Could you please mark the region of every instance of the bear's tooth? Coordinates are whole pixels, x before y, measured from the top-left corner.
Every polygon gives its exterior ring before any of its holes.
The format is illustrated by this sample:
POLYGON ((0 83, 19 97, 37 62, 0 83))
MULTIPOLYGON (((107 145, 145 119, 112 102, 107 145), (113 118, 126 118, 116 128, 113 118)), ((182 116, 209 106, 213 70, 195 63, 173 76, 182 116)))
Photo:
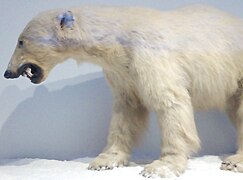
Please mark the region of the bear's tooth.
POLYGON ((28 68, 25 70, 28 76, 30 77, 34 76, 33 75, 31 71, 31 68, 28 68))
POLYGON ((25 71, 28 73, 31 73, 31 68, 27 68, 25 71))

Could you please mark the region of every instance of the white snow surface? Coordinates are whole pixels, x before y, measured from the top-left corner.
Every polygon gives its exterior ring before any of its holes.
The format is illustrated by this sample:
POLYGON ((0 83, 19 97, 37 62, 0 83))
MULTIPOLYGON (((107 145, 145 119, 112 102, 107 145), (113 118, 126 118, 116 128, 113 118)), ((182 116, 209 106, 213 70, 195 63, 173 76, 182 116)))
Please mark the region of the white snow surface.
MULTIPOLYGON (((131 162, 128 167, 116 168, 112 170, 100 171, 92 171, 87 169, 89 162, 93 160, 93 158, 82 158, 69 161, 50 160, 44 159, 20 159, 4 160, 0 160, 0 179, 3 180, 122 180, 126 179, 139 180, 143 180, 147 179, 138 174, 142 171, 142 170, 145 163, 137 163, 131 162)), ((185 173, 179 177, 173 178, 174 179, 185 180, 206 179, 210 179, 215 180, 220 178, 220 180, 227 180, 231 179, 236 180, 243 180, 243 173, 235 173, 227 171, 223 171, 219 169, 223 157, 217 156, 204 156, 200 157, 190 158, 187 169, 185 173)))

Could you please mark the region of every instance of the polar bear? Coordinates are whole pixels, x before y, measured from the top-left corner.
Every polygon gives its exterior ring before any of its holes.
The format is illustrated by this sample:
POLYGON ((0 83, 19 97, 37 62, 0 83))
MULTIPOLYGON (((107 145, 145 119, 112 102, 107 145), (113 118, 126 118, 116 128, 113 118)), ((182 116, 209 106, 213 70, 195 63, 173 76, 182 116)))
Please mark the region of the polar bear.
POLYGON ((192 152, 197 152, 200 144, 194 120, 194 109, 207 110, 211 108, 216 108, 226 112, 238 131, 238 150, 236 154, 229 157, 222 163, 221 169, 239 172, 243 172, 243 106, 242 102, 243 80, 243 20, 211 7, 203 6, 190 6, 171 11, 162 12, 150 9, 135 7, 86 6, 77 8, 49 10, 39 14, 30 21, 19 37, 17 46, 6 71, 4 75, 7 78, 17 78, 22 75, 30 79, 32 83, 40 83, 44 81, 53 67, 69 58, 74 58, 78 63, 85 61, 103 66, 104 73, 113 93, 113 110, 107 145, 102 153, 89 165, 88 169, 95 170, 109 169, 127 165, 132 146, 137 143, 140 136, 147 128, 149 111, 156 111, 158 122, 161 131, 161 154, 160 158, 145 166, 141 174, 146 177, 160 176, 158 177, 178 176, 185 171, 188 158, 192 152))

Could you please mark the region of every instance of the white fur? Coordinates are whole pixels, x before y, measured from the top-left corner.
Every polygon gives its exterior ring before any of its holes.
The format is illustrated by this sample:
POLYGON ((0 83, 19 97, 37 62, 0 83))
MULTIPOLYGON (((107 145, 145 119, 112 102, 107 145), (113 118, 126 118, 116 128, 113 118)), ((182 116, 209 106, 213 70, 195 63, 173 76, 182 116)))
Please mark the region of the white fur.
MULTIPOLYGON (((239 149, 236 158, 229 158, 231 163, 242 167, 243 161, 243 108, 241 104, 241 99, 243 72, 243 20, 213 8, 202 6, 193 6, 167 12, 161 12, 154 10, 141 8, 109 7, 87 7, 70 9, 76 19, 72 24, 72 29, 68 26, 60 27, 60 23, 56 18, 66 11, 62 9, 54 10, 41 13, 31 21, 19 38, 28 41, 28 51, 16 49, 9 67, 14 72, 21 62, 20 55, 25 59, 40 66, 44 71, 44 80, 48 75, 49 71, 57 64, 70 57, 75 59, 79 62, 87 61, 102 66, 113 93, 114 100, 111 124, 107 145, 105 149, 89 167, 91 169, 110 169, 116 166, 126 165, 132 148, 144 130, 146 130, 149 110, 157 112, 158 122, 161 129, 161 158, 144 168, 143 175, 147 176, 147 173, 163 177, 167 177, 167 172, 159 169, 168 169, 177 176, 186 169, 187 159, 191 152, 196 152, 199 148, 199 141, 193 115, 194 109, 206 110, 210 108, 214 108, 226 111, 238 129, 238 139, 239 149), (45 44, 46 37, 52 37, 52 39, 45 44), (37 45, 36 39, 42 43, 37 45)), ((224 165, 221 169, 227 169, 224 165)))

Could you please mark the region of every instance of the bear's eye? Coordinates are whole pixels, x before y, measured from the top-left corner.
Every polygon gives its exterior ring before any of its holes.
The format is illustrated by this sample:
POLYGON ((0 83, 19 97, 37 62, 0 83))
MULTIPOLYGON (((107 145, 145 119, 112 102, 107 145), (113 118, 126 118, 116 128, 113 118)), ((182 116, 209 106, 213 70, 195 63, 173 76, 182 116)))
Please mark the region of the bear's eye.
POLYGON ((19 42, 18 40, 18 47, 21 48, 23 47, 24 43, 21 39, 19 42))

